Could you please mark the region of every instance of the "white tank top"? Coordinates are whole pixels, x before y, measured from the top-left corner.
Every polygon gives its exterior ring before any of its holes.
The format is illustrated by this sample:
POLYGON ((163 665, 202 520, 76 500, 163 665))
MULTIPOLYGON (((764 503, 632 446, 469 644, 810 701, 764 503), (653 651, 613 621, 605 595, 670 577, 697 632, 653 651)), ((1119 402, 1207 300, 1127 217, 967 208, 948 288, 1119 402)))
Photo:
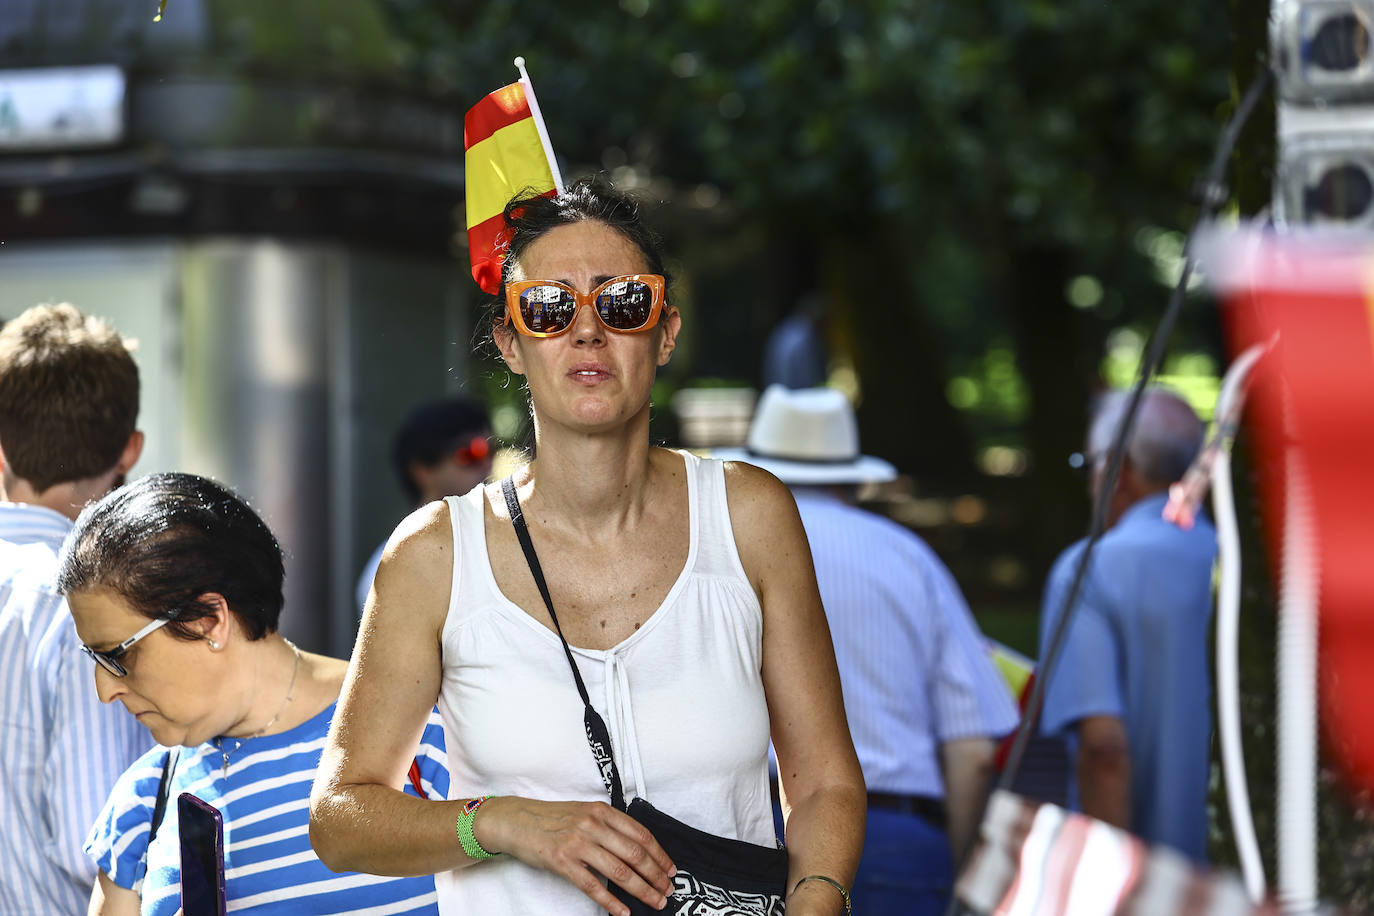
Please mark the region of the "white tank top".
MULTIPOLYGON (((660 607, 630 636, 609 650, 572 649, 594 706, 607 723, 627 800, 637 795, 685 823, 706 831, 771 847, 775 843, 768 784, 769 721, 761 679, 762 609, 739 560, 728 511, 722 463, 683 452, 689 496, 690 547, 685 566, 660 607)), ((609 800, 584 733, 582 706, 558 635, 503 596, 491 571, 484 530, 484 493, 480 486, 462 497, 448 497, 455 546, 452 596, 442 636, 443 678, 438 705, 446 728, 451 800, 489 794, 556 800, 609 800)), ((504 856, 435 876, 441 914, 605 914, 565 879, 504 856)))

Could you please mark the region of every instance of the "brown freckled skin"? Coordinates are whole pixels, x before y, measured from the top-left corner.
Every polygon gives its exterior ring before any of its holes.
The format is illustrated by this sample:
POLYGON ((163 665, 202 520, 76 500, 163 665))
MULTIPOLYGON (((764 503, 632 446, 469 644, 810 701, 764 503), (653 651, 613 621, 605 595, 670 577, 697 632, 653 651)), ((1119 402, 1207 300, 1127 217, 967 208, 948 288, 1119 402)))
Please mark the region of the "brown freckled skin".
MULTIPOLYGON (((794 887, 802 876, 821 873, 846 885, 853 878, 863 843, 866 802, 863 776, 849 736, 830 636, 816 585, 808 542, 794 501, 784 485, 762 469, 730 461, 725 468, 730 517, 741 562, 763 608, 763 658, 761 671, 781 778, 779 787, 789 853, 789 885, 794 887)), ((787 911, 801 913, 838 912, 839 899, 817 893, 825 886, 810 881, 788 896, 787 911)))
MULTIPOLYGON (((543 516, 535 494, 525 512, 564 635, 572 646, 600 650, 612 648, 635 632, 634 621, 645 622, 658 609, 684 571, 690 550, 689 490, 682 456, 669 451, 650 449, 648 492, 653 495, 641 512, 630 512, 595 530, 586 527, 587 518, 579 517, 574 525, 559 517, 535 524, 543 516)), ((505 499, 490 486, 484 520, 494 576, 504 595, 552 630, 553 626, 509 522, 502 512, 505 499)))

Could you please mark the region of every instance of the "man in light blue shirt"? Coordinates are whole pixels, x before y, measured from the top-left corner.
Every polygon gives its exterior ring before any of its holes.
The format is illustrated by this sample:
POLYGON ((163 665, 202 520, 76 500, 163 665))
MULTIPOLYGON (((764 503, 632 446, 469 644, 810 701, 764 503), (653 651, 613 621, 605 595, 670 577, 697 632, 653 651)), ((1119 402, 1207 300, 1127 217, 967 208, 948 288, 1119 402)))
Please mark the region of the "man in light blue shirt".
MULTIPOLYGON (((1211 725, 1211 692, 1207 652, 1211 613, 1211 572, 1216 550, 1216 532, 1204 517, 1186 531, 1162 519, 1169 484, 1181 478, 1203 443, 1204 427, 1187 403, 1163 389, 1145 392, 1116 488, 1108 495, 1101 492, 1107 456, 1128 396, 1117 391, 1103 397, 1091 424, 1086 465, 1095 499, 1107 499, 1107 529, 1095 547, 1059 661, 1047 684, 1041 729, 1069 738, 1074 775, 1069 790, 1085 813, 1129 830, 1149 842, 1169 845, 1199 862, 1205 861, 1208 760, 1211 725)), ((1057 559, 1045 587, 1041 629, 1042 658, 1086 543, 1079 540, 1057 559)))
POLYGON ((81 507, 107 493, 138 460, 144 437, 134 428, 139 406, 139 373, 126 344, 112 328, 66 304, 31 308, 0 329, 0 452, 6 501, 0 503, 0 765, 0 914, 84 914, 97 870, 81 847, 115 780, 151 743, 146 731, 122 707, 102 705, 94 688, 92 663, 83 655, 67 605, 54 588, 58 552, 81 507))
POLYGON ((762 395, 751 427, 748 452, 717 452, 717 457, 749 461, 772 472, 792 489, 808 538, 842 682, 846 714, 869 794, 865 844, 852 895, 854 913, 913 916, 944 913, 953 879, 953 855, 970 840, 995 754, 995 740, 1015 729, 1019 717, 1006 684, 994 668, 976 624, 954 578, 930 547, 906 527, 852 505, 856 484, 893 480, 897 470, 881 459, 860 455, 854 413, 843 394, 833 389, 788 390, 774 385, 762 395))

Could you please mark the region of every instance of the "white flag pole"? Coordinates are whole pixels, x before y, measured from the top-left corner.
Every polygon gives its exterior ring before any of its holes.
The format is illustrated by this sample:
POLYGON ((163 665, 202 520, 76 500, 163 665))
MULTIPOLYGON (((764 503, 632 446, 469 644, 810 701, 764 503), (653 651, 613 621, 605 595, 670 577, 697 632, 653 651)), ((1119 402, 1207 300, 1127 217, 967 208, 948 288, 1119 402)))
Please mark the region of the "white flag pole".
POLYGON ((554 182, 556 191, 561 195, 564 190, 562 179, 553 151, 549 137, 525 64, 525 60, 522 56, 515 58, 514 63, 520 74, 520 82, 524 87, 526 96, 554 182))

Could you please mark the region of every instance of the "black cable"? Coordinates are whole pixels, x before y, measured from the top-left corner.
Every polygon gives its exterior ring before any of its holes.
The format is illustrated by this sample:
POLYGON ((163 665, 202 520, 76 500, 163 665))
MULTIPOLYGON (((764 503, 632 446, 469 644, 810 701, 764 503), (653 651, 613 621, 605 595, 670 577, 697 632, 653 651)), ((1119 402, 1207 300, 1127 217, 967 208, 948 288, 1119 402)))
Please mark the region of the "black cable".
MULTIPOLYGON (((1183 304, 1188 283, 1195 265, 1192 249, 1199 227, 1211 219, 1228 195, 1223 181, 1226 165, 1243 126, 1274 75, 1266 65, 1254 79, 1221 136, 1201 188, 1201 206, 1187 237, 1183 252, 1183 266, 1163 316, 1152 333, 1124 414, 1116 427, 1100 494, 1109 494, 1115 487, 1144 390, 1162 362, 1164 352, 1183 304)), ((995 787, 999 790, 1009 790, 1019 772, 1030 737, 1038 726, 1045 690, 1053 675, 1075 612, 1077 599, 1095 546, 1105 529, 1108 500, 1099 496, 1095 502, 1087 543, 1076 565, 1074 576, 1035 677, 1035 681, 1005 765, 995 787)), ((957 850, 956 877, 961 874, 976 843, 976 834, 965 849, 957 850)), ((984 793, 977 821, 982 824, 992 792, 991 788, 984 793)), ((946 916, 959 912, 960 904, 953 893, 946 916)))

